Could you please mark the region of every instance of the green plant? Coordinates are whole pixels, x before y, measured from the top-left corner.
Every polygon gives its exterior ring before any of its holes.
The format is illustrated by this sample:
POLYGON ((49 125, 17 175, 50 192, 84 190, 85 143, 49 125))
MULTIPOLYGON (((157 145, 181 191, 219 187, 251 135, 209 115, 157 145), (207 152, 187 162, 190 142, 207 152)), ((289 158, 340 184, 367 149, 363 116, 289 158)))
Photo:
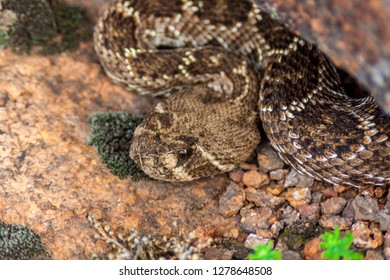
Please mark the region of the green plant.
POLYGON ((254 252, 248 255, 249 260, 281 260, 281 251, 279 250, 273 250, 273 242, 271 241, 266 244, 261 244, 253 248, 254 252))
POLYGON ((360 260, 364 258, 363 254, 352 251, 350 248, 354 238, 350 232, 347 232, 344 238, 340 238, 340 230, 336 226, 333 232, 327 232, 319 236, 325 241, 320 243, 321 248, 326 249, 323 253, 323 257, 327 259, 336 260, 342 259, 347 260, 360 260))

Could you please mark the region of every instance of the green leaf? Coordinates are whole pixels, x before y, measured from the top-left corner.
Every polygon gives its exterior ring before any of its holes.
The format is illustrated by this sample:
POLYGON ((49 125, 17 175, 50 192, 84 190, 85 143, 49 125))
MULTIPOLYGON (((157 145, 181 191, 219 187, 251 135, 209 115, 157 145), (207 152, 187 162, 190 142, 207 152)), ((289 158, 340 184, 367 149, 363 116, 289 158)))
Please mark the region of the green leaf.
POLYGON ((273 246, 273 242, 271 241, 266 244, 261 244, 253 248, 254 252, 248 255, 249 260, 281 260, 281 251, 279 250, 272 250, 273 246))
POLYGON ((344 238, 340 238, 340 230, 336 226, 333 232, 327 232, 319 236, 325 241, 320 243, 320 247, 324 249, 323 257, 327 259, 336 260, 342 259, 347 260, 359 260, 363 259, 363 254, 355 252, 349 249, 352 243, 354 238, 350 232, 347 232, 344 238))

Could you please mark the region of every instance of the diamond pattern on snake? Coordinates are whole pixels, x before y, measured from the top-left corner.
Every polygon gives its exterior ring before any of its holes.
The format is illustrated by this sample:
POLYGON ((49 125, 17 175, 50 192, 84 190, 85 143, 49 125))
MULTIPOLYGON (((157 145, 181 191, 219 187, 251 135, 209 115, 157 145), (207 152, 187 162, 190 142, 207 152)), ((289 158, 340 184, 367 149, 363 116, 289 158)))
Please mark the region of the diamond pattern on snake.
POLYGON ((108 76, 132 90, 140 93, 166 96, 135 131, 130 148, 130 156, 145 173, 154 178, 169 181, 187 181, 229 171, 248 158, 260 141, 259 122, 262 125, 273 147, 285 162, 300 172, 336 185, 351 185, 357 187, 369 185, 390 185, 390 117, 384 114, 372 97, 353 98, 346 95, 334 65, 317 47, 295 35, 248 0, 205 0, 201 1, 173 0, 123 0, 115 3, 103 14, 96 26, 94 36, 95 50, 108 76))

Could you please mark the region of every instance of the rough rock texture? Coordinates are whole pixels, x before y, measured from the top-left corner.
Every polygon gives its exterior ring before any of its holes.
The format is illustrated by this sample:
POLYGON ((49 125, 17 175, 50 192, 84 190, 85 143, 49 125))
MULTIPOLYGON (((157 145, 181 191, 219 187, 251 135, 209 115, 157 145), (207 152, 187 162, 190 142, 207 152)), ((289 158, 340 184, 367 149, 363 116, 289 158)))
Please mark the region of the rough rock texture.
MULTIPOLYGON (((96 112, 125 111, 138 115, 146 114, 157 103, 153 98, 137 96, 114 84, 103 72, 95 56, 91 42, 85 42, 78 51, 47 56, 33 55, 17 55, 8 50, 0 50, 0 222, 26 225, 39 235, 50 256, 55 259, 90 259, 94 255, 105 257, 111 249, 104 238, 96 238, 96 229, 88 220, 87 216, 93 216, 113 238, 131 234, 133 228, 151 235, 166 235, 172 237, 191 235, 205 241, 212 237, 233 239, 249 247, 272 240, 283 250, 283 257, 293 259, 321 259, 319 234, 337 225, 354 233, 356 240, 354 245, 367 252, 367 258, 390 258, 389 226, 390 222, 390 196, 387 188, 370 187, 358 190, 353 188, 334 187, 299 174, 283 163, 268 143, 264 142, 258 148, 257 153, 249 163, 250 171, 238 169, 226 174, 191 182, 174 184, 155 181, 132 182, 129 178, 122 180, 111 174, 98 157, 95 149, 87 144, 89 130, 88 117, 96 112)), ((229 248, 206 250, 206 258, 246 258, 249 249, 232 254, 229 248)), ((105 9, 104 0, 90 1, 69 1, 85 5, 95 22, 99 10, 105 9)))
POLYGON ((385 0, 367 1, 305 0, 256 0, 260 7, 271 13, 273 17, 289 25, 291 29, 306 39, 318 45, 320 49, 326 53, 338 67, 342 68, 354 77, 374 95, 386 111, 390 113, 390 30, 389 26, 390 10, 390 2, 385 0))

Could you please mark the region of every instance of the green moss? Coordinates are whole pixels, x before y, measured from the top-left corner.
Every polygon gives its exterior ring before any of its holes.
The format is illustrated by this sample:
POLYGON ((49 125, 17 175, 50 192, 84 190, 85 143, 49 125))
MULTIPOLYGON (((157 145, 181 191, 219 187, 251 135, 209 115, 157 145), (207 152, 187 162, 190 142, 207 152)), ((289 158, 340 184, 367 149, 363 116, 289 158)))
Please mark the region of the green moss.
POLYGON ((301 250, 308 241, 312 238, 316 236, 323 230, 317 227, 316 221, 299 220, 295 222, 286 227, 280 235, 280 239, 284 241, 289 249, 294 251, 301 250))
POLYGON ((41 241, 40 236, 35 233, 30 229, 23 225, 11 224, 6 224, 0 221, 0 259, 7 260, 16 260, 39 259, 47 259, 50 257, 46 251, 44 246, 41 241))
POLYGON ((129 153, 130 142, 135 129, 142 120, 142 119, 123 112, 113 112, 109 113, 101 113, 90 116, 89 121, 91 128, 89 139, 89 144, 95 146, 102 161, 114 175, 123 178, 130 176, 135 180, 144 179, 148 178, 136 165, 134 161, 130 158, 129 153))
POLYGON ((54 0, 0 0, 0 11, 2 20, 0 22, 0 46, 5 47, 10 47, 16 51, 21 53, 35 51, 40 53, 47 54, 78 48, 80 42, 91 37, 92 31, 92 27, 89 23, 85 9, 80 7, 59 3, 54 0))
POLYGON ((8 33, 6 31, 0 30, 0 48, 6 45, 7 43, 9 38, 8 37, 8 33))
POLYGON ((78 48, 80 42, 85 41, 91 38, 92 34, 92 26, 88 18, 86 9, 82 7, 71 5, 63 4, 57 4, 53 10, 56 21, 57 27, 57 34, 62 38, 60 43, 49 44, 46 49, 44 53, 52 53, 61 52, 67 50, 73 50, 78 48))

